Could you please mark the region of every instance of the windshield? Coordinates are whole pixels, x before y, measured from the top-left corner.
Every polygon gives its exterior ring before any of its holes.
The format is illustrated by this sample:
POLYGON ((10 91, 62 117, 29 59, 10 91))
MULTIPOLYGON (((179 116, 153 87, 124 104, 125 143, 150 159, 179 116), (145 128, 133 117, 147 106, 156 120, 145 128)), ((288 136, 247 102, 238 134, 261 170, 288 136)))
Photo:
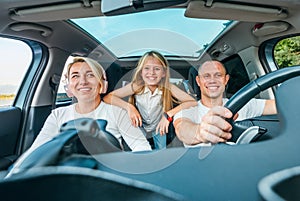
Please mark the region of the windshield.
POLYGON ((140 56, 145 52, 153 49, 161 52, 166 56, 195 57, 199 56, 204 47, 208 44, 225 28, 228 21, 222 20, 212 20, 188 18, 184 16, 184 9, 164 9, 138 13, 115 16, 104 16, 88 18, 76 19, 71 20, 98 40, 110 50, 118 58, 134 56, 140 56))

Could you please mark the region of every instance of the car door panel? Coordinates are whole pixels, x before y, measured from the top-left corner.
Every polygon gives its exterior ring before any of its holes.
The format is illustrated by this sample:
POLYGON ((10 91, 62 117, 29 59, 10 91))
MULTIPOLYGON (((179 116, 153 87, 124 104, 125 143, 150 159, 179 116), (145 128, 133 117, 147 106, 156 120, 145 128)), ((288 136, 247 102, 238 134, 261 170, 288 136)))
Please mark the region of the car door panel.
POLYGON ((0 120, 2 127, 0 133, 0 168, 1 170, 7 168, 10 163, 16 158, 15 154, 16 148, 16 144, 18 141, 20 125, 21 116, 21 112, 20 108, 14 107, 9 107, 7 108, 0 108, 0 120))

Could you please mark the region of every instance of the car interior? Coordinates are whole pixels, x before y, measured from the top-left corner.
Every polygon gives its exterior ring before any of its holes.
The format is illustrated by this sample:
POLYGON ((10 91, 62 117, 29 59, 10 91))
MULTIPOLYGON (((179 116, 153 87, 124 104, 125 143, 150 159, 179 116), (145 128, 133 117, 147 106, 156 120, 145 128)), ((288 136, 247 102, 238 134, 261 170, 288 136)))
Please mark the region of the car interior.
MULTIPOLYGON (((72 100, 59 92, 66 61, 70 56, 89 56, 98 60, 105 69, 109 84, 107 93, 122 86, 131 79, 131 75, 137 64, 139 57, 117 57, 108 48, 93 37, 74 25, 69 19, 99 16, 112 16, 132 12, 145 12, 149 10, 164 8, 184 8, 186 17, 194 19, 218 19, 235 20, 225 25, 229 28, 219 34, 211 43, 206 45, 205 50, 196 58, 182 58, 178 56, 166 56, 171 68, 171 77, 176 85, 187 92, 197 100, 201 99, 200 91, 195 79, 199 65, 208 58, 221 61, 225 66, 230 78, 225 94, 227 98, 235 97, 236 93, 246 85, 279 68, 273 61, 273 49, 277 42, 287 37, 296 36, 300 31, 299 15, 300 3, 296 1, 274 0, 232 0, 228 1, 212 0, 187 0, 165 1, 145 1, 143 7, 138 3, 143 1, 134 1, 133 6, 128 6, 112 8, 106 0, 46 0, 42 1, 30 0, 9 0, 0 2, 0 37, 20 40, 29 45, 32 53, 32 60, 20 86, 13 104, 7 107, 0 107, 0 120, 2 127, 0 134, 0 170, 7 171, 11 166, 31 145, 39 132, 52 109, 72 104, 72 100)), ((149 154, 145 160, 141 156, 128 156, 126 164, 140 160, 139 164, 151 166, 151 161, 162 162, 162 158, 174 156, 176 162, 174 167, 169 167, 159 171, 156 175, 147 169, 138 174, 133 174, 124 170, 119 171, 110 166, 112 153, 114 155, 116 165, 122 166, 122 151, 113 149, 111 153, 100 155, 97 159, 106 165, 94 165, 85 157, 74 158, 69 153, 66 144, 62 145, 64 154, 68 160, 62 160, 55 157, 62 150, 53 150, 53 157, 48 152, 42 152, 50 157, 36 166, 38 167, 52 163, 54 158, 64 165, 86 167, 124 176, 128 178, 162 186, 162 190, 146 185, 149 191, 140 192, 136 189, 140 185, 129 180, 123 181, 129 186, 133 184, 135 188, 128 194, 133 196, 142 193, 150 195, 150 191, 156 192, 161 199, 182 200, 180 196, 163 190, 167 189, 187 195, 189 200, 197 200, 197 187, 192 187, 188 190, 182 188, 175 182, 199 179, 199 185, 206 186, 201 190, 204 200, 211 200, 210 186, 204 183, 211 175, 202 173, 195 175, 197 171, 191 168, 192 162, 187 162, 192 157, 199 158, 199 150, 193 149, 187 151, 177 138, 173 126, 171 131, 168 137, 168 151, 162 152, 159 157, 160 161, 156 160, 157 154, 149 154), (178 168, 182 168, 181 175, 173 181, 171 177, 164 174, 177 174, 178 168), (163 180, 160 184, 155 178, 160 175, 163 180), (189 169, 191 175, 184 174, 184 169, 189 169)), ((246 175, 250 174, 249 184, 257 181, 263 175, 287 166, 292 166, 292 161, 285 165, 268 157, 267 152, 278 155, 278 159, 286 158, 276 150, 267 146, 281 146, 280 142, 273 139, 282 138, 282 120, 286 119, 277 115, 270 115, 252 118, 238 123, 245 126, 244 130, 252 126, 258 126, 261 132, 249 145, 241 145, 236 148, 221 145, 214 149, 214 154, 210 155, 203 164, 197 162, 194 167, 211 169, 207 171, 217 171, 216 176, 218 181, 222 179, 233 180, 236 186, 244 177, 234 173, 240 170, 246 175), (255 163, 264 163, 261 167, 262 174, 253 177, 246 167, 255 169, 255 163), (218 169, 215 161, 221 161, 230 168, 232 172, 226 172, 218 169), (251 153, 256 147, 258 152, 267 154, 252 157, 251 153), (273 164, 273 170, 267 169, 266 164, 273 164), (245 159, 245 162, 237 163, 239 157, 245 159), (221 155, 223 151, 228 151, 228 156, 221 155), (215 165, 212 169, 206 166, 215 165)), ((270 99, 277 98, 276 92, 281 82, 275 81, 266 88, 262 87, 253 92, 255 98, 270 99)), ((242 195, 254 194, 249 199, 257 198, 258 192, 256 187, 249 187, 248 191, 237 193, 234 200, 243 199, 242 195)), ((216 198, 230 198, 226 191, 232 192, 231 186, 219 184, 224 188, 216 198)), ((72 185, 72 176, 62 174, 63 178, 56 174, 58 179, 72 185)), ((104 178, 110 177, 111 187, 117 184, 113 182, 115 176, 93 173, 95 177, 104 178)), ((299 75, 299 69, 295 68, 298 72, 288 71, 286 79, 299 75)), ((296 160, 300 163, 299 157, 293 155, 288 160, 296 160)), ((31 167, 33 163, 29 162, 24 165, 25 169, 31 167)), ((27 190, 39 189, 40 183, 27 190)), ((68 128, 61 133, 75 132, 68 128)), ((90 179, 83 170, 83 179, 90 179)), ((50 168, 47 172, 55 174, 55 170, 50 168)), ((284 112, 285 105, 281 102, 280 106, 284 112)), ((105 154, 111 151, 99 150, 105 154)), ((48 181, 47 174, 42 181, 48 181)), ((1 192, 5 191, 5 186, 3 185, 1 192)), ((102 194, 104 199, 110 196, 102 194)), ((80 174, 74 169, 74 174, 80 174)), ((130 164, 128 168, 134 168, 130 164)), ((117 187, 117 191, 123 188, 117 187)), ((29 171, 27 177, 31 176, 29 171)), ((27 182, 26 178, 22 182, 27 182)))

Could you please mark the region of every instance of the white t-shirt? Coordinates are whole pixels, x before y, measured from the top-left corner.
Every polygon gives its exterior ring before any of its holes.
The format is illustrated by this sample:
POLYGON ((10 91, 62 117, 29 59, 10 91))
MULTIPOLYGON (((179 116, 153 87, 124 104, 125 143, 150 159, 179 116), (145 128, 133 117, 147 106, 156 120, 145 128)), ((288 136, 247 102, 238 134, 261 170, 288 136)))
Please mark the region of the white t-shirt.
POLYGON ((102 101, 99 105, 93 112, 86 114, 80 114, 76 112, 75 108, 75 104, 69 106, 58 108, 53 110, 46 120, 42 129, 30 149, 34 149, 39 146, 59 135, 59 130, 62 124, 71 120, 86 117, 86 118, 101 119, 107 120, 106 130, 115 136, 121 144, 121 136, 123 138, 130 148, 134 151, 139 151, 152 150, 147 140, 140 129, 132 126, 131 122, 127 115, 126 111, 119 107, 107 104, 102 101))
MULTIPOLYGON (((251 99, 245 106, 238 111, 238 117, 236 121, 237 121, 263 115, 262 114, 264 109, 265 103, 266 100, 260 99, 251 99)), ((179 118, 187 118, 198 124, 201 123, 201 119, 210 109, 202 104, 200 100, 199 100, 197 106, 191 107, 192 108, 182 110, 175 115, 174 117, 174 121, 179 118)), ((224 104, 229 100, 225 98, 224 98, 223 100, 223 104, 224 104)))

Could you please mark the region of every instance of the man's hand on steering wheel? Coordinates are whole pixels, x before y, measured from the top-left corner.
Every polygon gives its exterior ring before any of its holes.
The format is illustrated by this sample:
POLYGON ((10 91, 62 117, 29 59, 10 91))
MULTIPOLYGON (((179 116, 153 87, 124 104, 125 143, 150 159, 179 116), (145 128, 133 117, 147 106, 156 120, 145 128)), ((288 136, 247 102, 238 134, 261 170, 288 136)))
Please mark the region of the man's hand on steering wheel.
POLYGON ((200 139, 196 139, 200 142, 204 142, 207 143, 209 142, 215 144, 221 142, 225 142, 231 138, 231 134, 232 126, 226 119, 228 119, 232 117, 232 112, 228 109, 222 106, 217 106, 210 109, 209 112, 202 117, 202 121, 197 130, 197 134, 196 136, 200 139))

